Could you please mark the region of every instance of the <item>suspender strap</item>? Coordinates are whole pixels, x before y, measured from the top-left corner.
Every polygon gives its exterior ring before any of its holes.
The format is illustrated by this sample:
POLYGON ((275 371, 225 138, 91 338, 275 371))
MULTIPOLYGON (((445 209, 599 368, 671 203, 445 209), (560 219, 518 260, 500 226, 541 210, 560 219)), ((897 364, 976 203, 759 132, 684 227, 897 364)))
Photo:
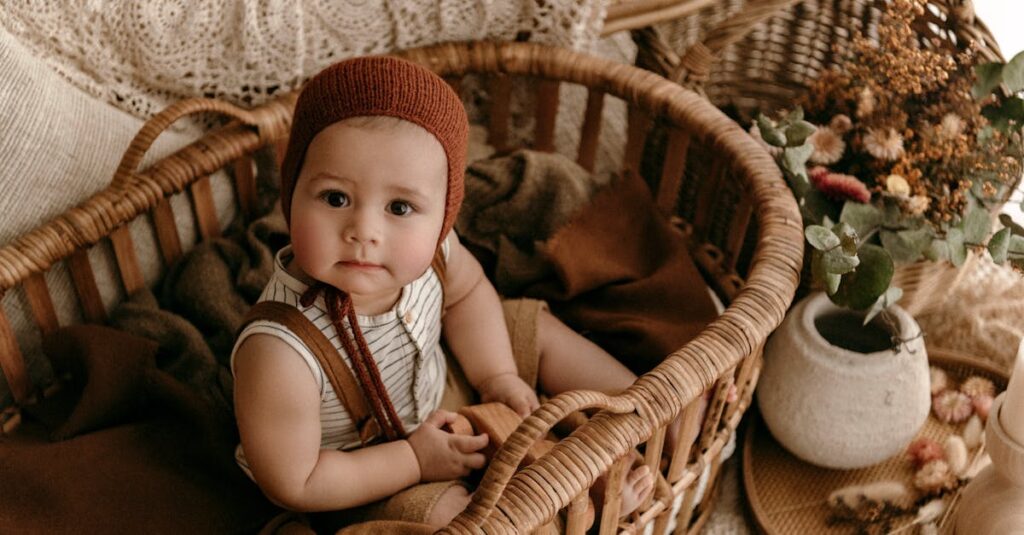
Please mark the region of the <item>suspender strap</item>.
MULTIPOLYGON (((341 359, 338 351, 322 332, 303 313, 293 306, 281 302, 263 301, 252 306, 248 312, 239 331, 252 322, 258 320, 266 320, 283 325, 302 340, 316 357, 340 401, 355 422, 361 441, 365 447, 381 437, 381 428, 369 409, 367 398, 352 371, 341 359)), ((438 246, 431 264, 441 283, 443 305, 446 271, 446 263, 442 248, 438 246)))
POLYGON ((369 411, 365 397, 349 367, 343 362, 337 350, 320 330, 300 311, 292 306, 281 302, 263 301, 253 306, 246 315, 243 326, 257 320, 268 320, 283 325, 301 339, 316 357, 338 397, 356 424, 362 444, 367 445, 380 435, 377 423, 369 411))

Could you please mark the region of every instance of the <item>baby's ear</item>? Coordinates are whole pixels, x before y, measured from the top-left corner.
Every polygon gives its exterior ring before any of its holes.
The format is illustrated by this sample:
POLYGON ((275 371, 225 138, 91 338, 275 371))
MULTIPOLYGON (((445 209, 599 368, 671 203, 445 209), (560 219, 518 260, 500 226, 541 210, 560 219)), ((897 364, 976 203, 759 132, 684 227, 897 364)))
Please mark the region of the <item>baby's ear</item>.
POLYGON ((83 384, 81 397, 66 421, 50 435, 55 440, 63 440, 88 432, 124 422, 136 414, 145 395, 145 374, 147 369, 155 368, 155 357, 159 346, 156 342, 105 326, 95 325, 75 325, 61 328, 43 339, 43 348, 58 374, 71 373, 73 383, 83 384))

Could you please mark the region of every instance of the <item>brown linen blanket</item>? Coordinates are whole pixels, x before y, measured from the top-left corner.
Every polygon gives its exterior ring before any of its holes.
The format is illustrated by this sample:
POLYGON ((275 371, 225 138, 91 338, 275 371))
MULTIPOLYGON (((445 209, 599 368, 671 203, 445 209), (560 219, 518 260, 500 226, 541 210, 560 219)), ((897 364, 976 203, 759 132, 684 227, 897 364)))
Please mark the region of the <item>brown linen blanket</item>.
POLYGON ((231 418, 224 405, 156 366, 160 345, 121 331, 94 324, 65 327, 46 340, 46 351, 61 368, 85 374, 80 401, 75 388, 26 410, 25 422, 15 435, 0 439, 0 533, 252 533, 278 512, 235 465, 232 452, 237 440, 231 418), (60 430, 67 439, 52 443, 45 437, 51 427, 64 423, 60 430), (74 408, 71 419, 65 419, 69 406, 74 408))
POLYGON ((467 199, 470 193, 488 200, 479 206, 467 200, 469 208, 460 215, 457 228, 466 245, 484 257, 483 262, 501 294, 511 297, 524 296, 547 300, 555 314, 610 352, 638 374, 653 368, 664 357, 690 340, 718 313, 680 235, 659 214, 645 184, 634 175, 611 179, 593 176, 564 156, 523 150, 505 157, 472 164, 466 176, 467 199))

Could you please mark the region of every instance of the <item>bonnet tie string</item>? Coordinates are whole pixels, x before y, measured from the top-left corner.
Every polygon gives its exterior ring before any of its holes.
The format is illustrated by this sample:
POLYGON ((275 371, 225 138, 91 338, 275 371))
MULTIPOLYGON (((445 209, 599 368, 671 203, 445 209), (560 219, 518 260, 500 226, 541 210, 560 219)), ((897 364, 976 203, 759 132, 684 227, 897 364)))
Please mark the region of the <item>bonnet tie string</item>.
POLYGON ((388 441, 404 438, 406 434, 402 423, 385 388, 377 366, 359 327, 355 311, 350 296, 345 292, 327 284, 318 283, 309 287, 300 298, 300 303, 305 307, 311 306, 319 295, 323 295, 329 317, 339 336, 344 350, 350 357, 355 374, 366 397, 370 403, 374 418, 388 441), (344 326, 344 318, 348 319, 352 334, 344 326))

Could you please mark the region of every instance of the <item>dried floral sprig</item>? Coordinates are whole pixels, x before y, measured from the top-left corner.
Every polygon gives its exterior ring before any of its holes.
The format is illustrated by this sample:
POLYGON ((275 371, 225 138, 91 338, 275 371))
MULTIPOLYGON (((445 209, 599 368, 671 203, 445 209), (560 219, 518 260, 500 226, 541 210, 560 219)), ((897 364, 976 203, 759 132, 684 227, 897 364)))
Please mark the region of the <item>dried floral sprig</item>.
POLYGON ((807 228, 820 244, 833 244, 836 240, 825 235, 839 222, 853 229, 852 235, 849 248, 819 247, 808 238, 814 250, 808 258, 816 286, 823 287, 836 304, 867 311, 865 321, 899 299, 903 292, 890 286, 895 265, 927 259, 963 265, 969 251, 988 251, 997 263, 1009 262, 1024 271, 1024 226, 1011 225, 993 234, 990 213, 1006 202, 1024 167, 1024 144, 1020 125, 1024 125, 1024 77, 1015 74, 1024 70, 1024 53, 1005 64, 980 64, 976 46, 965 39, 943 41, 927 40, 918 31, 926 0, 891 0, 885 3, 875 36, 856 35, 849 50, 836 50, 846 61, 818 76, 795 110, 773 121, 761 116, 754 128, 772 149, 797 199, 807 228), (1001 84, 1021 96, 989 96, 1001 84), (829 166, 827 175, 807 170, 807 162, 829 166))

